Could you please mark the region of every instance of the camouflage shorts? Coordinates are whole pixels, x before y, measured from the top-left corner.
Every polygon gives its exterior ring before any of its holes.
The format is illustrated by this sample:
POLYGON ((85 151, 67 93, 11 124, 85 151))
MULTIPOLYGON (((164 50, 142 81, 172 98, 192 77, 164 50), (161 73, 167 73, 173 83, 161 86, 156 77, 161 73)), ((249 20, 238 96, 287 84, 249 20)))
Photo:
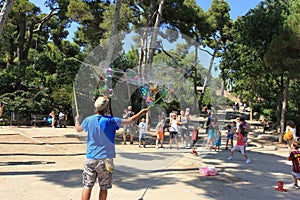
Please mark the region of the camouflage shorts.
POLYGON ((84 187, 91 188, 93 187, 96 180, 98 177, 98 180, 100 188, 104 190, 112 188, 112 183, 113 179, 112 177, 112 173, 108 172, 105 168, 104 160, 100 159, 100 160, 87 159, 87 157, 84 162, 84 170, 82 174, 83 179, 82 183, 83 182, 84 187))
POLYGON ((135 127, 131 126, 132 125, 128 125, 124 127, 124 134, 129 135, 134 135, 135 131, 135 127))

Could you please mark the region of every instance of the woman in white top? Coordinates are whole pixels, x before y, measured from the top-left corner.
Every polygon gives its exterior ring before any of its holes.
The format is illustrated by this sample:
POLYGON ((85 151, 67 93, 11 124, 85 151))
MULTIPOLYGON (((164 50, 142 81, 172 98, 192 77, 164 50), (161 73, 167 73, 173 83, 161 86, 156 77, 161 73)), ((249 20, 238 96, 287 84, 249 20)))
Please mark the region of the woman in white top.
POLYGON ((284 132, 288 132, 288 130, 290 130, 292 134, 292 138, 291 140, 287 140, 287 145, 289 149, 291 149, 291 145, 292 143, 296 138, 296 128, 295 124, 292 120, 288 120, 290 121, 287 121, 286 131, 284 132))
POLYGON ((179 149, 178 142, 178 127, 177 116, 175 113, 171 115, 170 122, 169 133, 170 131, 170 140, 169 147, 171 150, 172 146, 172 144, 174 137, 175 139, 177 149, 179 149))

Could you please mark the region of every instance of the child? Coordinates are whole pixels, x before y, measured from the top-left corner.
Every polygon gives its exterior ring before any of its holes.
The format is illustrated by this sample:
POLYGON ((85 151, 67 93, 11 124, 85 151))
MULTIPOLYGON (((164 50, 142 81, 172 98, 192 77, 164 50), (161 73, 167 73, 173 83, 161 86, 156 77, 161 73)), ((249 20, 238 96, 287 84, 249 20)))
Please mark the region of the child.
POLYGON ((233 147, 233 137, 236 131, 236 122, 234 121, 226 127, 228 132, 227 135, 226 145, 225 150, 229 149, 228 148, 228 144, 230 140, 231 150, 233 147))
POLYGON ((163 132, 164 126, 164 120, 163 117, 157 125, 156 128, 157 134, 156 132, 157 137, 156 142, 156 148, 158 148, 158 143, 160 140, 160 147, 163 148, 164 134, 164 130, 163 132))
POLYGON ((290 154, 288 158, 289 161, 292 161, 292 173, 294 184, 293 183, 292 188, 299 189, 300 187, 298 185, 297 181, 300 180, 300 151, 299 149, 300 143, 296 141, 293 141, 291 148, 292 148, 290 154))
POLYGON ((215 140, 216 134, 215 136, 216 130, 216 119, 212 118, 210 121, 210 125, 209 123, 207 134, 208 132, 208 137, 206 147, 206 149, 210 149, 213 148, 213 144, 215 140))
POLYGON ((243 134, 245 134, 243 130, 239 131, 241 132, 236 132, 237 142, 237 144, 231 149, 230 156, 229 155, 228 160, 232 160, 232 159, 234 152, 235 151, 239 149, 240 150, 242 155, 246 158, 246 162, 247 164, 251 162, 251 161, 248 157, 244 150, 244 139, 245 135, 243 134))
POLYGON ((219 130, 217 136, 215 143, 214 142, 215 147, 215 151, 218 151, 216 150, 220 151, 221 141, 221 133, 219 130))
POLYGON ((198 154, 195 148, 195 144, 197 143, 198 139, 198 133, 199 133, 197 128, 198 127, 194 126, 192 132, 192 138, 193 142, 191 146, 192 150, 192 151, 191 153, 196 156, 198 155, 198 154))
POLYGON ((140 123, 139 124, 138 129, 139 127, 139 147, 141 147, 142 143, 145 149, 146 147, 146 136, 147 124, 145 122, 145 118, 142 118, 140 123))

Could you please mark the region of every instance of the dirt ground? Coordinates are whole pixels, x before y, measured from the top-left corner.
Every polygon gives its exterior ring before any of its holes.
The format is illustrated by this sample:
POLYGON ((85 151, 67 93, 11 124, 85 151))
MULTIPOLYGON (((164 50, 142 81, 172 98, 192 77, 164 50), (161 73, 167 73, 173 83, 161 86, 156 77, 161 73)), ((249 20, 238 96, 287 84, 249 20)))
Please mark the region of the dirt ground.
MULTIPOLYGON (((131 199, 140 199, 145 192, 144 200, 177 199, 183 200, 198 199, 253 199, 298 199, 299 191, 290 190, 286 193, 282 193, 275 190, 278 181, 282 180, 287 185, 291 183, 290 169, 291 163, 285 159, 288 153, 284 145, 280 145, 268 137, 262 135, 258 135, 254 132, 252 140, 256 142, 249 147, 249 155, 252 160, 251 164, 247 165, 240 154, 236 153, 233 161, 226 160, 230 152, 224 150, 217 152, 204 150, 200 145, 198 149, 200 156, 195 157, 190 154, 188 149, 173 150, 167 149, 155 149, 153 145, 149 145, 146 149, 140 148, 136 145, 121 145, 121 135, 117 135, 117 156, 116 160, 117 168, 114 174, 114 180, 113 189, 109 190, 108 199, 126 200, 131 199), (204 177, 199 172, 199 167, 213 165, 218 169, 220 174, 215 177, 204 177)), ((85 145, 81 139, 84 138, 84 134, 79 134, 71 127, 54 129, 47 127, 42 128, 26 127, 11 127, 0 127, 0 154, 1 158, 0 167, 0 199, 9 200, 15 200, 56 199, 61 200, 80 199, 82 187, 81 181, 82 165, 85 155, 85 145)), ((99 189, 97 184, 90 199, 97 199, 99 189)))

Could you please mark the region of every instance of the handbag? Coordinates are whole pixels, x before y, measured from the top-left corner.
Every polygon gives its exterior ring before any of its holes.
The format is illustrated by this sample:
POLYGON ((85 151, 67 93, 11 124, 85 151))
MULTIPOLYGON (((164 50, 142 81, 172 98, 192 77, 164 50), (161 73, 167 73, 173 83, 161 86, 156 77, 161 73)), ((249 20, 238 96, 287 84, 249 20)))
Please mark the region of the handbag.
POLYGON ((105 165, 105 169, 109 172, 113 172, 113 171, 115 168, 113 161, 113 159, 111 158, 106 158, 104 161, 105 165))
POLYGON ((288 131, 284 133, 284 140, 286 140, 287 141, 292 139, 293 135, 289 127, 287 130, 288 131))

